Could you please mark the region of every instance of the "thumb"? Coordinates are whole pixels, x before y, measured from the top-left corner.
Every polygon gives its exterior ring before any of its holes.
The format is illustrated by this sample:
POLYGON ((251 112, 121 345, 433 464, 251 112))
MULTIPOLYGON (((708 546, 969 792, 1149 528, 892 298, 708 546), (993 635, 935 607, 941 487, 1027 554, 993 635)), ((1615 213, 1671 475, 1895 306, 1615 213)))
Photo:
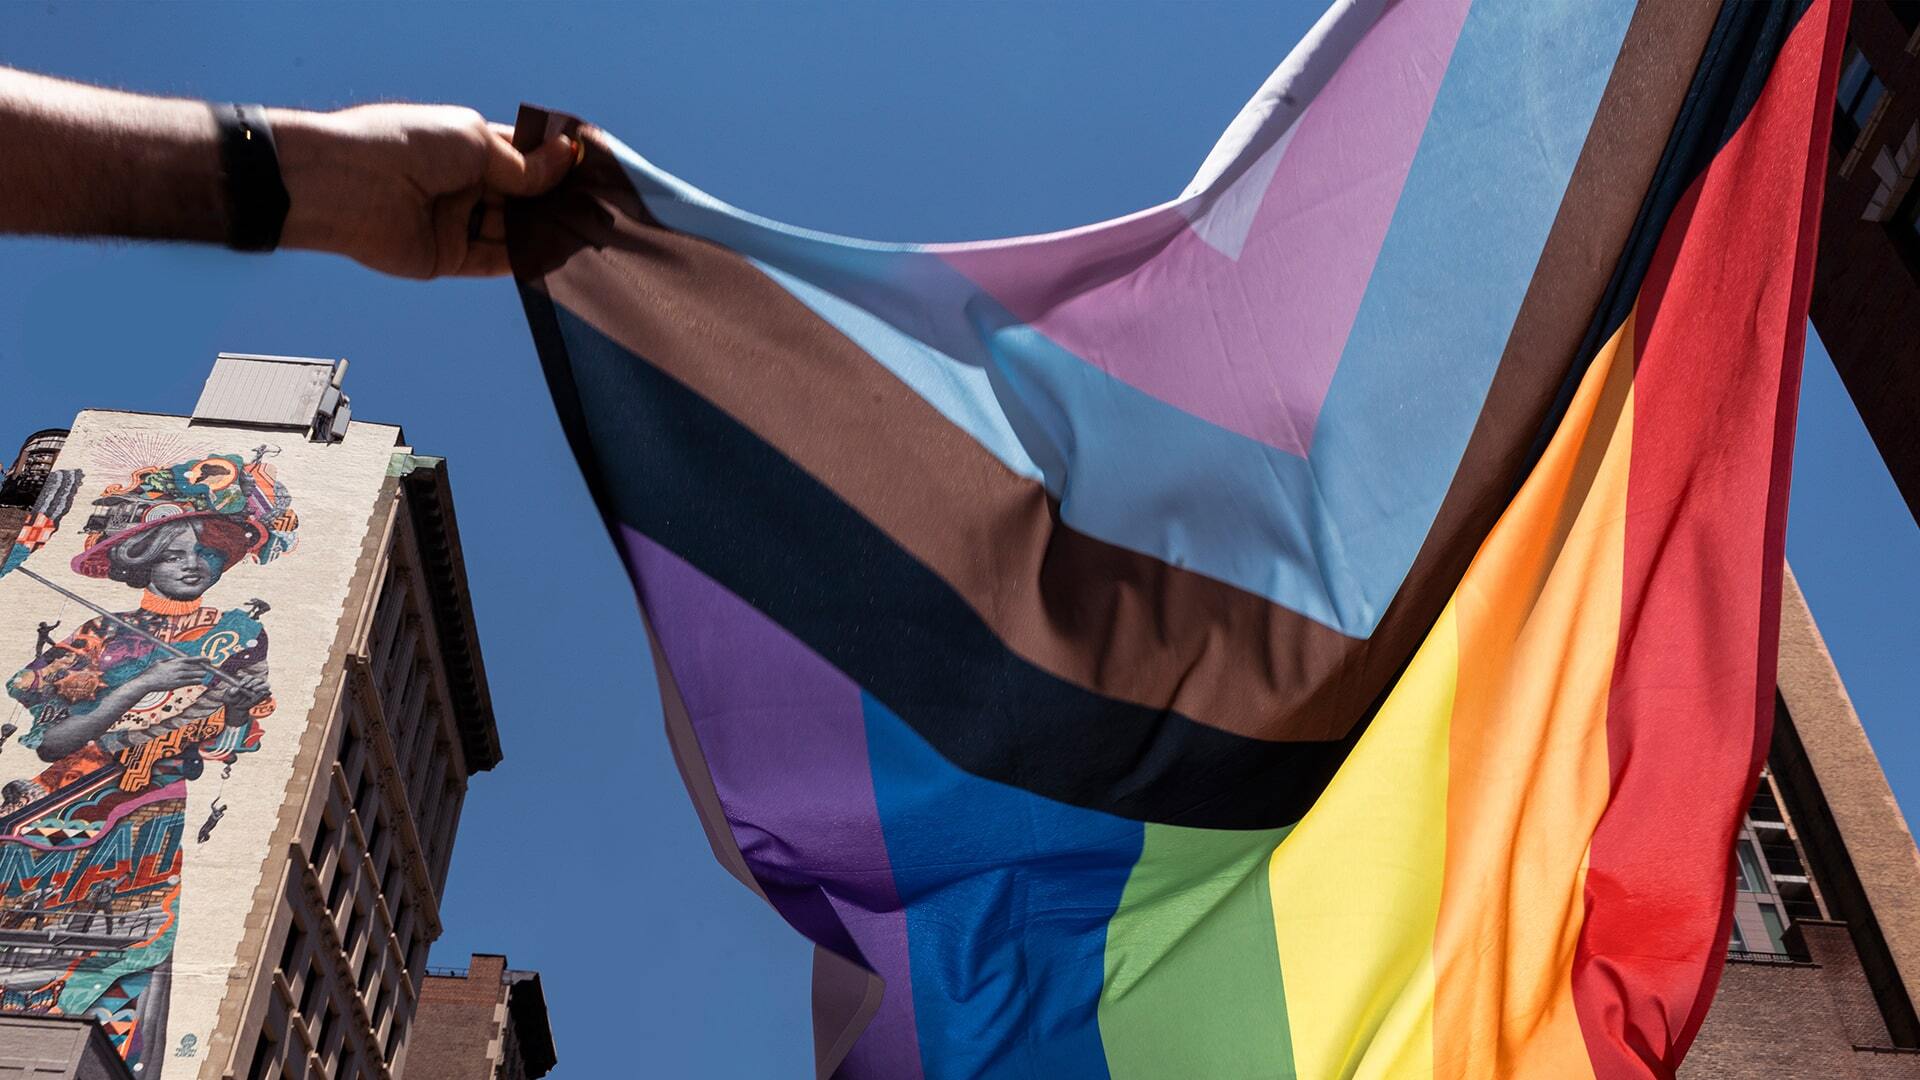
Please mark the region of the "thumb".
POLYGON ((575 161, 575 147, 565 135, 557 135, 525 154, 514 148, 508 139, 496 131, 489 131, 489 147, 485 183, 488 193, 511 197, 529 197, 543 194, 558 183, 575 161))

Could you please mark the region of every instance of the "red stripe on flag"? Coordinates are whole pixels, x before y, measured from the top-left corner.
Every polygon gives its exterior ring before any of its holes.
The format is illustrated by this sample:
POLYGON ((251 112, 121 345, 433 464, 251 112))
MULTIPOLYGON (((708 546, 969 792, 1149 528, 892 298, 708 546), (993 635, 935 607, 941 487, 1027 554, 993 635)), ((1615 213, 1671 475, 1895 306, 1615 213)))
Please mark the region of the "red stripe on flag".
POLYGON ((1841 0, 1819 0, 1794 27, 1751 114, 1686 194, 1669 221, 1640 295, 1621 627, 1608 715, 1612 797, 1591 841, 1584 924, 1572 972, 1576 1003, 1598 1080, 1671 1076, 1701 1023, 1718 982, 1731 910, 1731 848, 1768 741, 1771 722, 1783 536, 1792 436, 1834 86, 1847 12, 1841 0))

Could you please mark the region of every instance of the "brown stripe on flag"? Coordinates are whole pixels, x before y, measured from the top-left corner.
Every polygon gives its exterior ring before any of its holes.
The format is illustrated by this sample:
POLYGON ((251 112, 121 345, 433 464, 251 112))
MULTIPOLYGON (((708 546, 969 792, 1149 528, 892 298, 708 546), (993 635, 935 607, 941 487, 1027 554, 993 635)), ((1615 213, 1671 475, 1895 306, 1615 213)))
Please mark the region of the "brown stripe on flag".
POLYGON ((1384 690, 1439 615, 1472 558, 1532 463, 1529 450, 1574 362, 1590 362, 1591 356, 1576 356, 1619 261, 1719 11, 1719 5, 1695 0, 1643 0, 1632 21, 1475 427, 1446 496, 1401 589, 1382 616, 1369 649, 1357 650, 1358 681, 1384 690))
POLYGON ((1371 639, 1355 639, 1240 589, 1082 534, 1060 522, 1057 504, 1041 485, 1013 472, 860 348, 743 258, 717 245, 663 228, 648 217, 617 162, 591 139, 586 159, 559 191, 525 209, 514 228, 515 268, 568 310, 724 410, 806 470, 942 578, 1020 656, 1055 675, 1112 698, 1161 708, 1246 737, 1293 741, 1340 739, 1366 716, 1431 626, 1484 536, 1511 496, 1628 236, 1715 13, 1713 4, 1644 3, 1633 21, 1459 469, 1403 587, 1371 639))

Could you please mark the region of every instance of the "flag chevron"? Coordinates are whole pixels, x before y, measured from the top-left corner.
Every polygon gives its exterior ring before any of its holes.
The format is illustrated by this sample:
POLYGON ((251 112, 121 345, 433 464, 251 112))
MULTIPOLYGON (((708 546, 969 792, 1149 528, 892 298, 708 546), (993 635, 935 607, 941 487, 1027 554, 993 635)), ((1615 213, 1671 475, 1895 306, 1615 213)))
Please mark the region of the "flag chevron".
MULTIPOLYGON (((961 245, 880 245, 801 231, 724 206, 603 135, 559 192, 508 215, 516 274, 565 429, 635 583, 656 646, 670 738, 718 856, 813 942, 821 1075, 872 1077, 1671 1076, 1705 1013, 1724 944, 1732 834, 1767 740, 1787 456, 1843 3, 1342 2, 1249 105, 1180 200, 1114 222, 1042 237, 961 245), (1339 135, 1376 115, 1393 121, 1344 147, 1339 135), (1345 167, 1379 179, 1348 200, 1345 167)), ((578 125, 569 117, 527 110, 521 138, 578 125)))

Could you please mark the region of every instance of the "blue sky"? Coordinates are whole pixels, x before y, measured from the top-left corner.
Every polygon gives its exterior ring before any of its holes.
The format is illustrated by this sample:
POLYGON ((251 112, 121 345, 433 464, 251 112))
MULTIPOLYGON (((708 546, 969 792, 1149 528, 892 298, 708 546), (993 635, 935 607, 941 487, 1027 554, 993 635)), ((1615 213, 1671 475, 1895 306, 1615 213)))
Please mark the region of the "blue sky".
MULTIPOLYGON (((471 789, 433 962, 458 965, 473 950, 542 970, 566 1079, 636 1075, 762 1078, 810 1074, 807 947, 713 862, 659 734, 657 698, 631 596, 558 433, 512 287, 506 281, 401 283, 316 255, 245 258, 211 250, 4 240, 0 254, 0 447, 87 406, 185 412, 217 350, 349 357, 357 414, 403 424, 417 448, 448 456, 507 760, 471 789)), ((0 63, 149 91, 322 108, 386 98, 457 101, 508 121, 522 99, 570 110, 608 127, 659 164, 735 204, 803 225, 881 239, 948 240, 1024 233, 1095 221, 1160 201, 1180 189, 1225 123, 1319 12, 1318 5, 1106 2, 1097 4, 390 6, 0 6, 0 63)), ((1906 809, 1920 807, 1911 674, 1920 664, 1920 537, 1818 345, 1809 353, 1788 551, 1906 809)))

